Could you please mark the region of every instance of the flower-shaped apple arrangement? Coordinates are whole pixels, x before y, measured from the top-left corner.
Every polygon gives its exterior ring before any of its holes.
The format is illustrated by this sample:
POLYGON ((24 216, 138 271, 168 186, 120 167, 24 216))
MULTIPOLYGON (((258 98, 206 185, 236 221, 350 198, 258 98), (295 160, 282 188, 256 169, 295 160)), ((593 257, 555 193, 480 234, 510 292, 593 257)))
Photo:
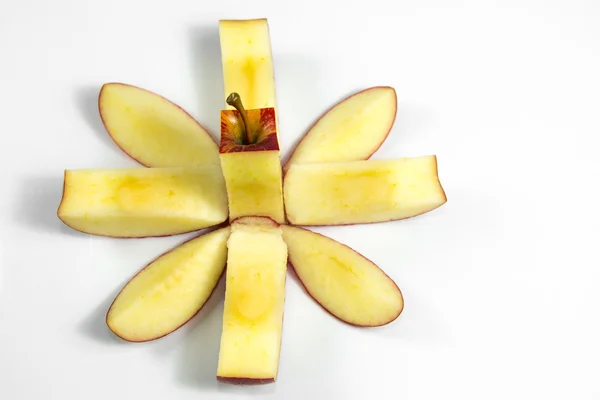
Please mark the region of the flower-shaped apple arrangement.
POLYGON ((162 97, 140 88, 120 83, 105 83, 99 94, 99 110, 106 129, 117 145, 146 168, 66 170, 63 197, 57 214, 66 225, 85 233, 115 237, 146 237, 179 234, 216 226, 211 232, 203 234, 156 258, 123 287, 108 311, 106 321, 109 328, 122 339, 134 342, 154 340, 169 334, 190 320, 204 305, 224 273, 227 279, 217 379, 237 383, 262 383, 276 380, 282 331, 287 263, 295 270, 307 293, 332 315, 349 324, 368 327, 384 325, 398 318, 405 304, 399 288, 380 268, 347 246, 299 226, 338 225, 380 222, 412 217, 433 210, 447 201, 438 179, 436 156, 376 160, 368 160, 389 134, 396 115, 396 93, 391 87, 374 87, 352 95, 326 112, 309 130, 282 169, 281 164, 272 59, 267 20, 219 21, 227 109, 221 111, 221 141, 218 147, 203 127, 181 108, 162 97))

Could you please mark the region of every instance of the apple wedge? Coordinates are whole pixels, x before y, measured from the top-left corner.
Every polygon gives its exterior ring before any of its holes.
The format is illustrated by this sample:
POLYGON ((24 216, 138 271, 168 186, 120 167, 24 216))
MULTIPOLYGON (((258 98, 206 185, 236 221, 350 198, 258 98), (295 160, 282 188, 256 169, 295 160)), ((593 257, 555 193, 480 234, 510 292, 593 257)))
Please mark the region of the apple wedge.
POLYGON ((144 89, 121 83, 106 83, 101 89, 98 102, 100 114, 105 127, 111 137, 123 151, 143 165, 150 167, 194 167, 208 164, 218 165, 219 161, 217 144, 203 127, 183 109, 163 97, 144 89))
POLYGON ((131 279, 120 292, 112 304, 107 314, 106 322, 111 331, 124 340, 135 342, 140 342, 158 339, 178 329, 194 316, 203 306, 209 298, 223 273, 227 257, 227 241, 230 234, 230 227, 225 227, 195 238, 160 256, 131 279))
POLYGON ((194 231, 215 225, 226 221, 228 214, 226 189, 219 164, 193 168, 141 168, 65 170, 63 196, 58 211, 58 217, 67 225, 76 230, 90 234, 115 237, 143 237, 171 235, 194 231))
POLYGON ((299 143, 284 168, 286 172, 292 164, 322 163, 329 162, 354 161, 368 159, 381 145, 387 137, 395 121, 397 109, 397 98, 395 90, 391 87, 382 86, 370 88, 354 94, 340 102, 329 110, 312 126, 299 143))
POLYGON ((287 218, 293 225, 337 225, 381 222, 402 219, 420 215, 438 208, 446 202, 446 196, 438 178, 436 155, 422 157, 315 164, 295 164, 291 166, 286 175, 284 183, 284 196, 287 218))
POLYGON ((369 327, 385 325, 395 320, 402 312, 404 305, 402 293, 394 281, 372 262, 350 248, 332 239, 305 229, 291 226, 282 226, 284 240, 288 247, 289 261, 309 295, 326 310, 339 319, 352 325, 369 327))
POLYGON ((277 376, 281 344, 284 304, 287 255, 287 246, 283 240, 281 226, 267 218, 245 217, 234 221, 231 227, 231 233, 227 245, 228 249, 226 277, 226 288, 221 341, 217 375, 218 380, 231 383, 243 383, 247 384, 275 382, 277 376))

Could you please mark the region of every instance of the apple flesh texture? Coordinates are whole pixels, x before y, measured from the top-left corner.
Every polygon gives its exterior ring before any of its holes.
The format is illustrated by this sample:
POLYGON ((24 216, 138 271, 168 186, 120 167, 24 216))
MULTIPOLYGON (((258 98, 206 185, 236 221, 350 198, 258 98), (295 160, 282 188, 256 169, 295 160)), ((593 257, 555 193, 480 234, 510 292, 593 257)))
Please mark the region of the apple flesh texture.
POLYGON ((193 239, 164 254, 151 263, 130 280, 115 299, 107 314, 106 323, 113 333, 125 340, 135 342, 149 341, 165 336, 182 326, 200 310, 209 298, 223 273, 227 257, 227 242, 230 232, 230 227, 225 227, 193 239))
POLYGON ((220 166, 212 165, 194 168, 145 168, 65 170, 63 195, 57 216, 67 225, 79 231, 90 234, 115 237, 139 237, 162 236, 184 233, 206 228, 226 221, 228 214, 226 189, 220 166))
POLYGON ((246 217, 234 221, 227 245, 228 249, 226 277, 226 288, 217 378, 222 381, 234 383, 264 383, 276 381, 280 352, 283 319, 287 257, 287 246, 283 240, 281 227, 269 218, 246 217))
POLYGON ((402 219, 426 213, 439 207, 446 202, 446 197, 438 177, 436 156, 424 156, 420 157, 385 160, 374 160, 319 164, 295 164, 291 166, 286 175, 284 183, 284 195, 287 218, 293 225, 336 225, 379 222, 402 219))
POLYGON ((390 87, 373 87, 357 93, 340 102, 324 114, 309 130, 300 142, 284 167, 286 172, 292 164, 320 163, 364 160, 369 158, 381 145, 387 137, 394 123, 397 109, 397 99, 395 90, 390 87))
POLYGON ((184 110, 163 97, 141 88, 119 83, 109 83, 102 87, 99 98, 99 109, 102 120, 110 136, 123 151, 142 164, 149 167, 194 167, 208 164, 219 165, 218 146, 205 129, 184 110))
POLYGON ((282 226, 284 240, 288 246, 289 260, 306 290, 325 310, 346 323, 359 326, 380 326, 390 323, 400 315, 404 307, 403 297, 400 290, 391 278, 372 262, 350 248, 332 239, 302 228, 287 226, 282 226))

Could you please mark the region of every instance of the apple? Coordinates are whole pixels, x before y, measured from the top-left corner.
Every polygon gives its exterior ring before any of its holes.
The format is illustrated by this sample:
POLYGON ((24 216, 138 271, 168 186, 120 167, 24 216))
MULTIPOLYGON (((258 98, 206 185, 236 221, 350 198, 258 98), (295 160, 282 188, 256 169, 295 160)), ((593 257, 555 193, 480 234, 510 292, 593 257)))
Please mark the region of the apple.
POLYGON ((266 19, 240 21, 220 21, 220 36, 224 81, 228 108, 221 111, 221 127, 220 158, 228 196, 230 221, 246 216, 262 216, 271 218, 280 224, 286 221, 283 202, 282 175, 278 135, 274 84, 270 40, 266 19))
POLYGON ((218 380, 233 383, 266 383, 275 381, 277 376, 282 334, 287 258, 287 246, 283 239, 281 226, 271 219, 254 217, 244 217, 234 221, 231 226, 231 233, 227 243, 228 251, 227 255, 226 288, 217 376, 218 380))
POLYGON ((98 101, 100 115, 106 129, 113 140, 124 152, 145 166, 152 167, 194 167, 208 164, 219 165, 219 154, 217 144, 203 127, 183 109, 165 98, 147 90, 130 85, 119 83, 107 83, 102 86, 98 101))
POLYGON ((287 218, 293 225, 337 225, 381 222, 402 219, 424 214, 443 205, 447 199, 438 177, 436 155, 418 157, 383 160, 371 160, 361 161, 291 165, 284 182, 284 196, 287 218))
POLYGON ((63 195, 57 214, 61 221, 73 229, 89 234, 116 237, 142 237, 171 235, 200 230, 226 221, 228 216, 226 187, 219 165, 206 165, 202 167, 190 168, 141 168, 65 170, 63 195))
POLYGON ((106 322, 111 331, 124 340, 135 342, 143 342, 161 338, 182 326, 200 310, 209 298, 223 273, 227 257, 227 243, 230 233, 230 227, 224 227, 193 239, 162 255, 143 269, 128 282, 115 299, 106 315, 106 322))
POLYGON ((289 261, 308 294, 327 311, 339 319, 352 325, 369 327, 385 325, 395 320, 402 312, 404 305, 402 293, 394 281, 372 262, 352 249, 330 238, 302 228, 289 226, 282 226, 284 240, 288 247, 289 261))
POLYGON ((292 155, 284 167, 285 172, 292 164, 299 164, 367 160, 381 145, 387 137, 394 123, 397 110, 397 98, 395 90, 388 86, 378 86, 361 91, 350 96, 337 104, 329 110, 312 126, 299 143, 292 155))

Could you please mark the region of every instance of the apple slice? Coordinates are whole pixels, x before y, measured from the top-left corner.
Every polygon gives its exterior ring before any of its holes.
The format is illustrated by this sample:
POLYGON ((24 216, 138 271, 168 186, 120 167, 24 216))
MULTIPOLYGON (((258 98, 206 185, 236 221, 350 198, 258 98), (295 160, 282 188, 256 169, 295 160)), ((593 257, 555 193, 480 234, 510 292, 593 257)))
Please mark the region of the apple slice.
POLYGON ((222 223, 226 220, 228 215, 226 190, 220 166, 215 164, 194 168, 155 168, 97 169, 71 170, 65 171, 63 196, 58 211, 58 217, 67 225, 76 230, 90 234, 115 237, 142 237, 171 235, 194 231, 222 223))
POLYGON ((291 226, 282 226, 284 240, 288 246, 290 262, 309 295, 327 311, 341 320, 353 325, 370 327, 385 325, 395 320, 402 312, 404 305, 403 297, 400 290, 391 278, 372 262, 350 248, 332 239, 305 229, 291 226))
POLYGON ((397 110, 397 99, 395 90, 391 87, 381 87, 370 88, 354 94, 340 102, 325 113, 309 130, 300 142, 284 167, 285 172, 293 164, 317 163, 364 160, 369 158, 381 145, 387 137, 394 123, 397 110))
POLYGON ((284 183, 284 195, 287 218, 293 225, 336 225, 380 222, 408 218, 429 212, 443 205, 447 199, 438 177, 436 155, 419 157, 384 160, 374 160, 317 164, 295 164, 291 166, 286 175, 284 183))
POLYGON ((197 313, 208 300, 224 271, 227 255, 227 241, 230 234, 230 227, 225 227, 195 238, 162 255, 142 270, 129 281, 115 299, 107 313, 106 322, 111 331, 124 340, 135 342, 149 341, 163 337, 181 327, 197 313))
POLYGON ((218 380, 233 383, 267 383, 276 381, 278 369, 282 332, 287 256, 287 247, 282 238, 282 230, 278 224, 267 218, 246 217, 234 221, 228 243, 225 301, 224 305, 223 324, 217 375, 218 380))
POLYGON ((99 109, 102 120, 110 136, 121 149, 144 166, 153 167, 194 167, 208 164, 219 165, 218 148, 215 142, 205 129, 183 109, 164 98, 147 90, 121 83, 108 83, 102 86, 99 97, 99 109))

